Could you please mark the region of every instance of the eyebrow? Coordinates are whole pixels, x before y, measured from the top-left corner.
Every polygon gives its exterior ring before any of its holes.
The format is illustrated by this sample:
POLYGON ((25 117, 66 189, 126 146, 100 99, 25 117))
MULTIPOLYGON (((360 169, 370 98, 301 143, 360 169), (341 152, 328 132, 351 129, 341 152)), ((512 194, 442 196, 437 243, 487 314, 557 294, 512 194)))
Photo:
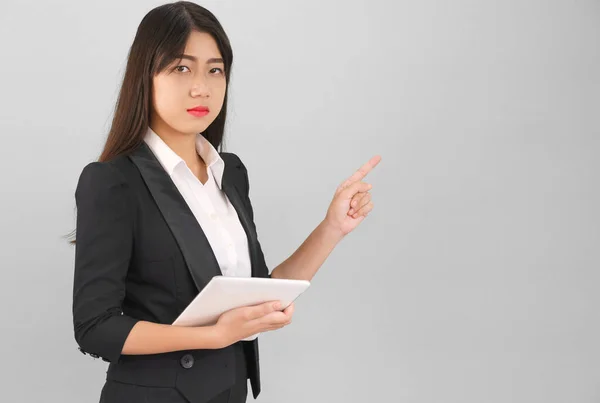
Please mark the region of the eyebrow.
MULTIPOLYGON (((178 56, 178 58, 182 59, 186 59, 196 62, 198 61, 197 57, 190 55, 183 54, 178 56)), ((206 62, 206 64, 217 63, 223 63, 224 65, 224 60, 221 58, 209 58, 206 62)))

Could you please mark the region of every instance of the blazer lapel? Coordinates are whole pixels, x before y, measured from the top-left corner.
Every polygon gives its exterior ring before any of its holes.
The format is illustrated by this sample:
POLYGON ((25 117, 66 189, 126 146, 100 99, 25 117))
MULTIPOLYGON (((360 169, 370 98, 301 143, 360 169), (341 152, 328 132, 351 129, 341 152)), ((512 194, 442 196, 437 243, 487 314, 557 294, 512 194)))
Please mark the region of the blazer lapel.
POLYGON ((235 209, 238 215, 241 224, 246 233, 248 240, 252 276, 257 277, 258 275, 257 268, 258 270, 257 251, 258 246, 256 233, 252 224, 245 205, 238 190, 238 186, 235 186, 235 175, 237 172, 237 178, 240 178, 241 173, 237 167, 229 165, 226 162, 223 177, 222 188, 227 197, 235 209))
POLYGON ((144 141, 130 156, 131 160, 136 164, 153 198, 179 246, 191 275, 198 290, 202 290, 212 277, 222 274, 217 260, 205 234, 186 202, 169 176, 144 141))

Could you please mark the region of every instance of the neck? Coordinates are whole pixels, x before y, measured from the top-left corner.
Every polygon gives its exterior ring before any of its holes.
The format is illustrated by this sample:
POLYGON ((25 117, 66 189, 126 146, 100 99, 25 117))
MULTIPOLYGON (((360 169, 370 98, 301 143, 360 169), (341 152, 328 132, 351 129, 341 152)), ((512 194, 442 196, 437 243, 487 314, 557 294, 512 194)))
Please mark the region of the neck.
POLYGON ((204 162, 197 152, 196 147, 196 133, 184 133, 176 131, 162 122, 155 121, 150 124, 150 128, 180 157, 185 161, 189 168, 193 171, 205 166, 204 162))

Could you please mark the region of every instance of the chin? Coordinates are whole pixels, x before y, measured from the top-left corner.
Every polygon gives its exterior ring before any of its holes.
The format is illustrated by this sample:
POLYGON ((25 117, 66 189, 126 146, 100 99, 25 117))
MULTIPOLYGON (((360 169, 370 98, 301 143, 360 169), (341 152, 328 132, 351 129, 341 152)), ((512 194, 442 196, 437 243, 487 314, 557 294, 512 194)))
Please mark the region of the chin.
POLYGON ((210 123, 199 124, 199 121, 194 124, 185 126, 181 126, 177 128, 178 131, 182 133, 195 134, 200 133, 205 131, 206 129, 210 124, 210 123))
POLYGON ((197 131, 202 131, 204 130, 213 123, 213 121, 217 118, 211 112, 209 115, 199 118, 196 117, 192 117, 192 121, 191 122, 187 121, 190 123, 190 127, 194 128, 195 131, 197 128, 201 129, 197 131))

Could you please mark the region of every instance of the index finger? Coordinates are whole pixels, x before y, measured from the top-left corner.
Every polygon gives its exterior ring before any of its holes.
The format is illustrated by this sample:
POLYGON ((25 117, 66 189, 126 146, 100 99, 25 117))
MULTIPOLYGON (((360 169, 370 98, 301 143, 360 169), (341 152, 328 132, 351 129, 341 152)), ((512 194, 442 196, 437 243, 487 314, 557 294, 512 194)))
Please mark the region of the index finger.
POLYGON ((381 156, 377 155, 372 158, 360 168, 350 177, 342 184, 342 187, 346 187, 353 183, 360 181, 381 161, 381 156))
POLYGON ((276 311, 274 304, 280 301, 276 300, 268 301, 264 303, 247 306, 248 310, 248 318, 252 320, 260 318, 272 312, 276 311))

